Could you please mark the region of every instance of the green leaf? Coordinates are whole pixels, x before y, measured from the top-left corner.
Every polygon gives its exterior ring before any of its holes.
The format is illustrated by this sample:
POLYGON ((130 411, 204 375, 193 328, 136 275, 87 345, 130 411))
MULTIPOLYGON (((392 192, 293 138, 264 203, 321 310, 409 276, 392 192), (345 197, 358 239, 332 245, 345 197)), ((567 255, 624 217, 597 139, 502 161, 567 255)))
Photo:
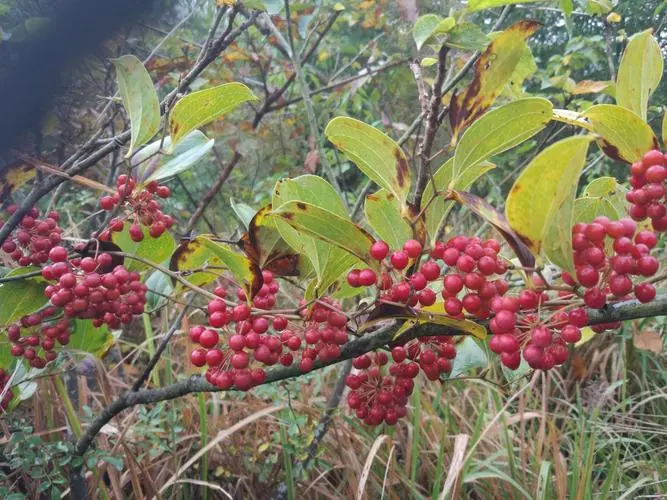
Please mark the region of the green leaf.
POLYGON ((486 112, 510 80, 516 67, 524 53, 525 40, 538 30, 541 25, 537 22, 524 20, 516 23, 498 35, 485 50, 475 63, 475 73, 473 79, 466 89, 452 97, 449 110, 449 116, 452 129, 452 144, 456 144, 460 132, 486 112))
POLYGON ((568 19, 572 14, 574 9, 573 0, 560 0, 560 8, 563 12, 568 19))
POLYGON ((202 235, 194 239, 199 240, 202 244, 206 248, 221 261, 246 291, 249 297, 253 295, 262 286, 262 279, 261 272, 258 266, 252 262, 245 256, 233 251, 226 245, 212 240, 210 235, 202 235))
POLYGON ((462 374, 470 371, 476 368, 485 368, 488 364, 488 358, 485 352, 472 337, 465 337, 462 342, 456 344, 456 356, 452 362, 452 370, 448 378, 455 378, 462 374))
POLYGON ((169 118, 170 133, 174 145, 178 144, 180 140, 193 130, 202 126, 231 111, 243 103, 258 99, 248 87, 240 83, 233 82, 189 94, 180 99, 171 111, 169 118))
POLYGON ((274 209, 274 215, 297 230, 334 245, 348 252, 367 263, 369 266, 377 268, 377 262, 370 258, 369 249, 375 240, 372 236, 349 220, 323 208, 311 204, 298 201, 293 201, 284 204, 274 209))
POLYGON ((521 3, 522 4, 535 2, 540 0, 468 0, 468 5, 467 10, 470 12, 474 12, 486 9, 499 7, 521 3))
POLYGON ((381 239, 385 241, 392 249, 400 249, 405 241, 413 237, 412 227, 401 215, 401 207, 394 195, 383 189, 375 193, 367 196, 364 209, 367 221, 371 227, 381 239))
POLYGON ((569 272, 575 272, 571 244, 571 232, 574 203, 579 177, 584 166, 591 136, 575 136, 557 142, 544 150, 527 166, 514 183, 506 201, 506 217, 511 227, 538 259, 543 253, 553 262, 569 272))
POLYGON ((663 146, 667 144, 667 108, 663 107, 663 117, 661 131, 663 146))
POLYGON ((110 349, 114 341, 114 339, 106 324, 98 328, 94 327, 91 320, 74 319, 73 322, 73 328, 69 344, 62 348, 71 351, 76 351, 89 353, 100 358, 110 349))
POLYGON ((439 61, 435 58, 431 57, 424 57, 421 61, 421 66, 425 68, 430 67, 436 64, 439 61))
POLYGON ((588 0, 586 6, 586 13, 594 15, 600 15, 607 14, 613 9, 613 5, 612 0, 588 0))
POLYGON ((626 199, 627 188, 619 183, 616 178, 607 176, 597 178, 590 182, 586 187, 583 193, 583 197, 602 197, 609 201, 618 215, 618 217, 624 216, 627 212, 628 203, 626 199))
POLYGON ((448 33, 444 44, 449 47, 469 51, 480 51, 486 49, 490 41, 489 37, 484 32, 479 26, 473 23, 468 22, 455 25, 448 33))
POLYGON ((123 105, 130 118, 131 126, 131 143, 126 157, 130 157, 135 149, 149 141, 157 132, 160 127, 160 107, 158 97, 151 78, 143 64, 139 59, 132 55, 125 55, 112 61, 116 68, 118 88, 123 105))
POLYGON ((617 104, 632 111, 643 120, 646 121, 647 115, 648 100, 651 94, 658 88, 663 72, 663 59, 660 46, 652 34, 652 30, 650 29, 634 35, 630 38, 620 62, 616 84, 616 100, 617 104))
POLYGON ((428 14, 418 18, 413 28, 413 37, 417 46, 418 51, 433 37, 440 34, 446 34, 455 26, 456 22, 453 17, 442 18, 441 16, 433 14, 428 14))
MULTIPOLYGON (((0 326, 9 326, 24 316, 28 315, 40 309, 46 304, 48 300, 44 295, 45 282, 41 275, 37 277, 8 282, 0 284, 0 326)), ((37 270, 34 266, 14 269, 7 274, 5 277, 19 276, 37 270)))
POLYGON ((233 198, 230 198, 230 205, 239 220, 247 230, 250 223, 253 218, 258 211, 248 205, 243 203, 239 203, 235 202, 233 198))
POLYGON ((149 310, 153 310, 165 304, 167 300, 166 296, 171 296, 174 290, 169 276, 163 272, 155 270, 148 278, 145 283, 148 289, 146 296, 149 310))
MULTIPOLYGON (((272 207, 278 207, 290 201, 301 201, 322 207, 348 220, 349 218, 346 208, 336 190, 326 181, 320 177, 312 175, 305 175, 292 179, 286 179, 279 182, 275 185, 272 201, 272 207)), ((309 259, 319 279, 323 277, 327 265, 330 259, 336 257, 337 253, 344 252, 328 243, 314 238, 298 231, 284 221, 274 218, 275 225, 283 239, 295 250, 309 259)))
MULTIPOLYGON (((181 243, 171 256, 169 268, 173 271, 180 271, 184 279, 193 284, 198 286, 202 286, 213 282, 223 273, 224 267, 223 262, 208 248, 203 245, 202 240, 198 238, 181 243), (207 267, 213 267, 213 269, 188 273, 188 271, 198 270, 207 267)), ((183 285, 179 283, 175 287, 177 291, 182 289, 183 285)))
POLYGON ((617 160, 632 163, 641 159, 646 152, 659 147, 658 142, 651 129, 645 122, 634 113, 623 107, 609 104, 600 104, 592 107, 585 111, 581 116, 590 122, 592 131, 601 136, 601 148, 606 155, 617 160))
POLYGON ((530 48, 527 43, 524 43, 522 54, 504 90, 504 94, 510 97, 517 99, 522 97, 525 95, 524 88, 524 82, 535 74, 538 68, 530 48))
POLYGON ((399 201, 403 210, 407 207, 406 202, 410 189, 410 172, 406 156, 398 144, 385 134, 375 128, 360 121, 347 117, 337 117, 330 121, 326 128, 325 133, 330 141, 340 149, 345 152, 364 174, 381 187, 394 194, 399 201))
POLYGON ((605 216, 612 220, 618 220, 619 216, 614 207, 608 199, 601 197, 580 197, 575 200, 573 215, 573 223, 589 223, 599 216, 605 216))
POLYGON ((454 159, 454 179, 463 174, 469 168, 494 155, 510 149, 531 137, 545 128, 552 118, 553 106, 548 100, 538 97, 521 99, 504 105, 490 111, 472 124, 463 134, 456 149, 454 159))
MULTIPOLYGON (((119 246, 123 252, 146 259, 156 264, 160 264, 168 259, 174 251, 176 244, 172 235, 167 231, 157 238, 150 237, 149 228, 145 226, 141 225, 144 235, 142 242, 134 242, 129 235, 129 224, 125 224, 124 231, 112 233, 112 242, 119 246)), ((151 268, 149 265, 130 258, 126 258, 124 265, 128 271, 136 271, 140 272, 151 268)))
MULTIPOLYGON (((166 137, 163 145, 163 149, 172 151, 169 155, 165 155, 169 160, 151 172, 151 167, 150 162, 145 162, 148 164, 142 173, 140 178, 146 180, 143 182, 158 181, 163 181, 179 174, 189 169, 210 152, 214 145, 215 140, 207 137, 200 130, 194 130, 187 135, 178 145, 171 150, 171 137, 166 137)), ((156 141, 158 148, 160 141, 156 141)), ((152 143, 146 149, 156 143, 152 143)))
MULTIPOLYGON (((451 158, 435 172, 433 178, 438 192, 445 192, 449 189, 466 190, 482 175, 495 167, 492 163, 486 162, 482 162, 468 168, 454 180, 454 158, 451 158)), ((451 200, 446 200, 444 196, 439 196, 426 207, 425 218, 426 227, 431 243, 434 244, 440 228, 446 219, 449 213, 457 203, 451 200)), ((428 182, 424 192, 423 199, 425 203, 428 203, 434 195, 435 191, 432 182, 428 182)))

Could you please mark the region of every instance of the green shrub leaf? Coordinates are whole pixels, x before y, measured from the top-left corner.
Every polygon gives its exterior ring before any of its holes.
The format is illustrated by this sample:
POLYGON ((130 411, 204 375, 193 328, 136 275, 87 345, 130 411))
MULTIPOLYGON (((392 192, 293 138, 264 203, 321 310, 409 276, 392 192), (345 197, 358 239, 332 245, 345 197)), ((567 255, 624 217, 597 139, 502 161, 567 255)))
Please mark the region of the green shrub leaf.
POLYGON ((662 76, 663 68, 663 59, 660 46, 652 34, 652 30, 650 29, 634 35, 630 38, 620 62, 616 84, 616 98, 617 104, 634 112, 637 116, 646 122, 647 116, 648 98, 658 87, 662 76))
POLYGON ((149 141, 157 132, 160 127, 160 107, 158 97, 151 78, 143 64, 139 59, 132 55, 125 55, 112 61, 116 69, 118 86, 123 105, 130 118, 131 126, 131 138, 130 147, 126 157, 130 157, 135 149, 149 141))
POLYGON ((552 118, 553 106, 548 100, 541 98, 525 98, 504 105, 490 111, 472 124, 463 134, 456 149, 454 159, 454 179, 463 174, 467 169, 492 156, 512 148, 531 137, 546 127, 552 118))
POLYGON ((180 99, 173 108, 169 116, 170 133, 174 147, 183 138, 193 130, 202 126, 231 111, 243 103, 258 99, 248 87, 240 83, 232 82, 189 94, 180 99))
POLYGON ((506 202, 506 216, 510 225, 537 258, 545 253, 551 261, 565 270, 573 273, 574 267, 571 243, 571 232, 574 204, 579 177, 584 166, 591 136, 575 136, 560 141, 543 150, 522 172, 511 189, 506 202))
POLYGON ((360 170, 374 182, 396 196, 400 203, 402 208, 406 207, 406 202, 410 187, 410 172, 407 159, 400 146, 385 134, 375 128, 360 121, 346 117, 337 117, 330 121, 324 132, 330 141, 347 154, 360 170))
MULTIPOLYGON (((4 283, 0 284, 0 326, 9 326, 18 320, 22 317, 37 311, 45 305, 48 300, 44 295, 45 282, 41 276, 32 278, 28 278, 4 283)), ((9 272, 5 277, 17 276, 38 270, 34 267, 24 267, 15 269, 9 272)))

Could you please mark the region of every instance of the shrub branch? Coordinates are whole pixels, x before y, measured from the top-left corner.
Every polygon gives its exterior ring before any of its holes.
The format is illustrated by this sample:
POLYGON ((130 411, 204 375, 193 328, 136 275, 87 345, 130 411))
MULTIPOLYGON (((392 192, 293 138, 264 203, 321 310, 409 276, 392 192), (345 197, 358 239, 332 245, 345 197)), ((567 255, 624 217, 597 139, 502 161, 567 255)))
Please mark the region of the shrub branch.
MULTIPOLYGON (((97 416, 76 443, 75 452, 80 455, 85 453, 102 427, 122 411, 135 405, 152 403, 174 399, 191 393, 208 392, 220 392, 218 388, 208 383, 203 376, 192 376, 187 379, 162 388, 134 391, 130 390, 123 393, 97 416)), ((610 322, 660 316, 667 314, 667 293, 661 293, 650 303, 642 304, 635 300, 626 301, 611 305, 601 310, 588 310, 590 324, 593 325, 610 322)), ((342 347, 340 357, 332 361, 315 363, 315 370, 356 357, 392 343, 395 335, 402 323, 395 323, 350 341, 342 347)), ((427 336, 460 335, 459 331, 445 326, 433 324, 422 324, 408 330, 399 337, 402 342, 410 339, 427 336)), ((298 377, 301 373, 297 365, 273 369, 267 372, 265 384, 298 377)))

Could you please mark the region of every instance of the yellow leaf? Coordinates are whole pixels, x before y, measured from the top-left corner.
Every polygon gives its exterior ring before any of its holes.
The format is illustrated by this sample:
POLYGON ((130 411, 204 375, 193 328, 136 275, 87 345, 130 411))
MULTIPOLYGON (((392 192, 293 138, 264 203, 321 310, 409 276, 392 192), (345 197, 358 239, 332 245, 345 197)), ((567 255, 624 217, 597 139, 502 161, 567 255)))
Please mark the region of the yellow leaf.
POLYGON ((571 94, 575 95, 579 95, 593 93, 597 93, 602 92, 614 84, 610 81, 603 81, 583 80, 578 82, 568 90, 571 94))
POLYGON ((600 104, 587 109, 581 116, 589 121, 591 125, 590 130, 602 137, 601 147, 606 155, 617 160, 632 163, 641 159, 646 152, 659 146, 658 142, 651 129, 639 116, 624 107, 607 104, 600 104))
POLYGON ((517 179, 510 191, 506 203, 506 216, 509 224, 538 259, 543 253, 563 269, 574 272, 571 244, 571 230, 574 202, 578 181, 585 162, 589 144, 593 138, 589 136, 575 136, 560 141, 543 150, 526 168, 517 179))
POLYGON ((578 347, 585 344, 591 340, 597 334, 589 327, 585 327, 581 328, 581 339, 574 345, 578 347))
POLYGON ((657 41, 652 35, 652 29, 631 36, 620 62, 616 84, 616 98, 617 104, 632 111, 643 120, 647 120, 647 109, 649 96, 657 89, 661 79, 663 70, 663 61, 661 49, 657 41))
POLYGON ((621 15, 615 12, 611 12, 607 17, 607 22, 611 24, 615 24, 620 23, 622 19, 621 15))
POLYGON ((461 335, 470 335, 483 341, 486 337, 487 332, 484 326, 469 320, 463 320, 452 318, 446 315, 444 308, 444 302, 439 301, 430 306, 426 306, 416 311, 416 315, 414 318, 406 316, 407 320, 399 329, 395 334, 393 338, 394 340, 401 336, 407 330, 417 325, 426 324, 435 324, 444 326, 459 331, 461 335))

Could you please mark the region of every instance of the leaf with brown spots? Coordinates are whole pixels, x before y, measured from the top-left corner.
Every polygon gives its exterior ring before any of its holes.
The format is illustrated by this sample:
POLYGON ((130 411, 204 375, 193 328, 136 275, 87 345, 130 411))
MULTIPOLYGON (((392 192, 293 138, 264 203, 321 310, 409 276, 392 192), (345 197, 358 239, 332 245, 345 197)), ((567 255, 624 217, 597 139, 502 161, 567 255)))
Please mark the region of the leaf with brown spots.
POLYGON ((533 267, 535 260, 529 249, 510 226, 505 216, 483 199, 471 193, 462 191, 453 191, 450 197, 468 208, 481 217, 498 230, 506 241, 514 251, 522 264, 527 267, 533 267))
POLYGON ((328 139, 348 156, 366 176, 396 197, 400 204, 402 212, 407 206, 407 199, 410 189, 410 171, 407 158, 398 144, 385 134, 373 127, 358 120, 347 117, 337 117, 330 121, 325 130, 328 139))
POLYGON ((377 269, 379 266, 378 262, 370 257, 369 250, 375 239, 367 232, 349 220, 319 206, 303 202, 291 201, 279 206, 272 212, 274 216, 283 221, 296 230, 333 245, 349 253, 366 262, 369 266, 377 269))
POLYGON ((452 132, 452 144, 456 144, 460 132, 483 114, 490 107, 509 81, 525 50, 525 40, 538 30, 541 24, 535 21, 523 20, 516 23, 500 34, 486 49, 475 64, 475 73, 472 81, 464 91, 453 96, 450 104, 449 115, 452 132))
POLYGON ((574 204, 579 178, 585 163, 588 148, 593 136, 573 136, 555 143, 544 150, 533 159, 516 180, 506 200, 506 216, 510 226, 534 254, 538 258, 545 254, 554 264, 574 274, 574 265, 571 244, 574 204))
POLYGON ((202 245, 211 252, 211 254, 219 259, 244 289, 250 298, 259 290, 263 283, 261 271, 258 265, 245 256, 235 252, 228 246, 213 240, 210 235, 197 236, 194 241, 201 241, 202 245))
POLYGON ((198 286, 202 286, 213 282, 225 269, 223 262, 204 246, 200 239, 195 238, 184 241, 179 245, 171 256, 169 268, 173 271, 181 272, 184 279, 193 284, 198 286))
POLYGON ((269 204, 258 211, 250 222, 248 230, 242 237, 239 243, 250 260, 257 264, 262 269, 266 269, 280 276, 298 276, 300 257, 281 237, 275 226, 272 217, 270 217, 271 205, 269 204))
POLYGON ((649 125, 633 112, 620 106, 605 104, 600 104, 587 109, 581 116, 590 122, 592 131, 601 137, 599 143, 604 153, 611 158, 628 163, 639 161, 647 151, 659 147, 658 141, 649 125))

